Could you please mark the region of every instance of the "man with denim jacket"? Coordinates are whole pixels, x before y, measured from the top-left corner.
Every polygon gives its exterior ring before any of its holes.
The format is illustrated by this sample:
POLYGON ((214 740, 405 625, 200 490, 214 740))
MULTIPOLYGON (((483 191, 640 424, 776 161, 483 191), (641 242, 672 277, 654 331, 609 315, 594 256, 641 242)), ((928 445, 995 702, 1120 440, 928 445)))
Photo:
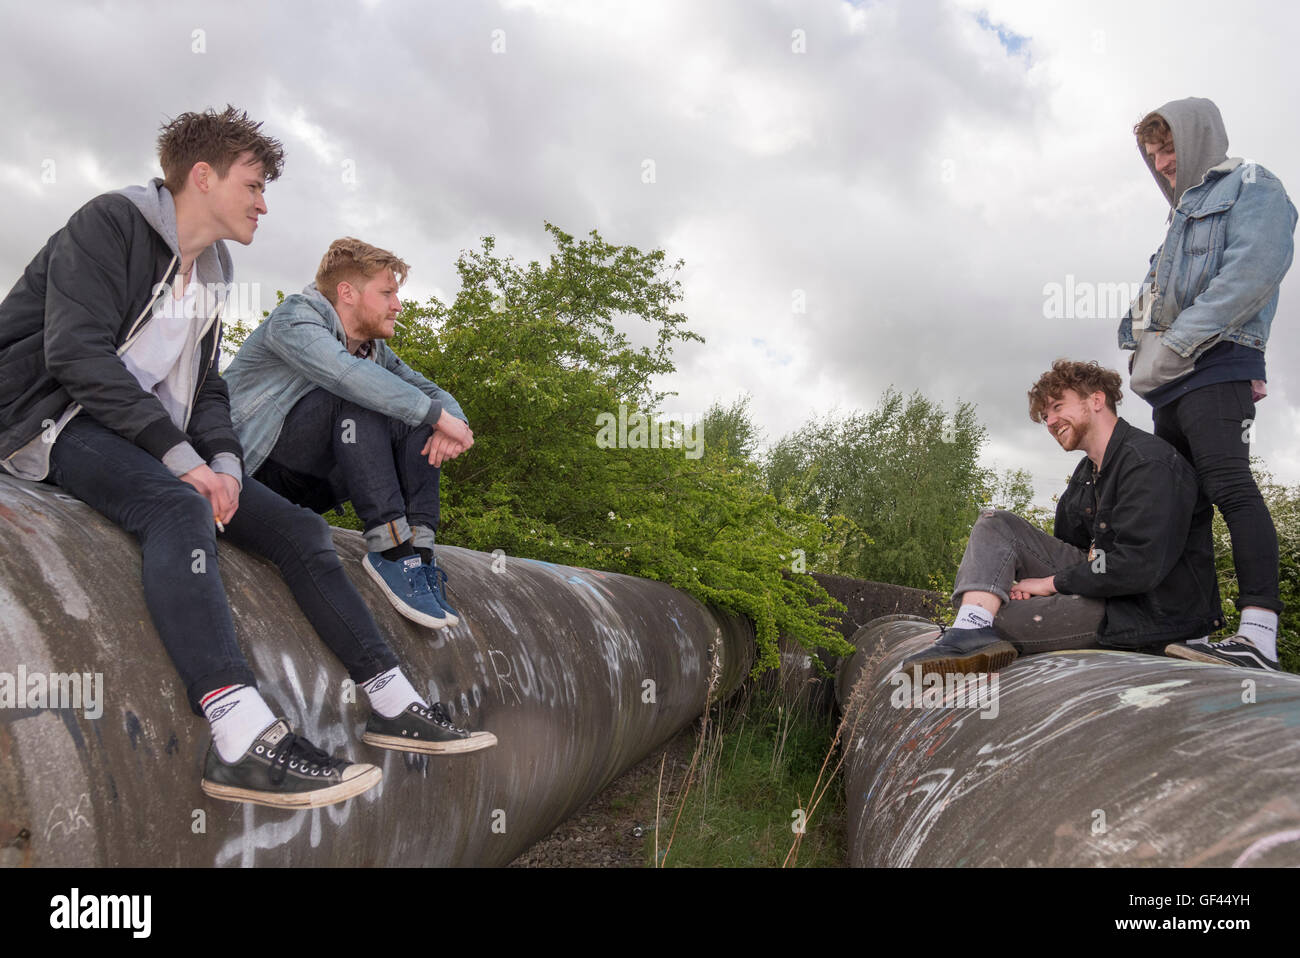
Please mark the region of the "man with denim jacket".
POLYGON ((334 241, 322 259, 315 281, 300 294, 288 296, 247 339, 225 374, 231 392, 232 422, 245 448, 246 469, 285 497, 321 512, 350 498, 362 523, 368 550, 362 566, 403 616, 434 629, 459 622, 444 593, 446 574, 434 561, 434 540, 438 524, 440 465, 470 448, 474 439, 462 409, 452 396, 402 362, 384 342, 393 335, 401 305, 397 292, 410 267, 396 255, 351 237, 334 241))
POLYGON ((249 244, 267 208, 262 192, 283 167, 283 148, 244 113, 228 106, 224 112, 183 113, 164 126, 158 144, 164 179, 93 198, 50 238, 0 305, 0 465, 21 479, 52 480, 140 540, 144 598, 163 647, 179 673, 192 710, 208 720, 212 735, 200 787, 212 798, 282 807, 315 807, 345 800, 380 783, 380 768, 333 757, 300 736, 271 711, 239 646, 218 562, 217 537, 275 563, 310 623, 367 694, 373 711, 362 740, 379 747, 424 753, 468 751, 495 744, 495 736, 455 729, 438 704, 431 707, 414 690, 337 557, 327 525, 317 516, 288 502, 248 475, 231 421, 228 394, 218 371, 221 318, 233 274, 226 240, 249 244))
POLYGON ((1231 533, 1242 617, 1237 634, 1221 643, 1176 643, 1166 650, 1176 657, 1277 670, 1277 626, 1282 607, 1278 586, 1278 544, 1271 517, 1250 471, 1249 454, 1254 431, 1255 403, 1266 395, 1264 352, 1281 282, 1291 264, 1297 213, 1278 178, 1258 164, 1226 156, 1228 140, 1218 108, 1209 99, 1189 98, 1168 103, 1144 117, 1134 128, 1138 149, 1171 208, 1166 238, 1153 258, 1138 300, 1119 326, 1119 346, 1136 351, 1130 366, 1132 389, 1153 405, 1155 433, 1170 443, 1194 465, 1202 488, 1201 511, 1217 504, 1231 533))

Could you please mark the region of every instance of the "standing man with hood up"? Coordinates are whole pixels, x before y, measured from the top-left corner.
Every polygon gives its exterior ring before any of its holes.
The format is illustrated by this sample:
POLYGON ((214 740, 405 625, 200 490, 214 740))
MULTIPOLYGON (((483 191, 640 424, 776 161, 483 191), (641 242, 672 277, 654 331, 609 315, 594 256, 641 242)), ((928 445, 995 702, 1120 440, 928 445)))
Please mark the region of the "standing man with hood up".
POLYGON ((1282 280, 1291 264, 1297 213, 1278 178, 1257 164, 1227 157, 1228 137, 1217 105, 1204 97, 1173 101, 1146 115, 1134 128, 1138 149, 1171 208, 1165 240, 1153 258, 1139 298, 1119 326, 1119 346, 1136 351, 1130 366, 1132 389, 1152 404, 1155 432, 1192 462, 1203 491, 1197 511, 1217 505, 1229 529, 1240 590, 1236 605, 1243 612, 1237 634, 1219 644, 1201 640, 1171 644, 1166 651, 1176 657, 1277 671, 1277 630, 1280 611, 1277 535, 1272 520, 1249 468, 1256 403, 1266 395, 1264 351, 1282 280))

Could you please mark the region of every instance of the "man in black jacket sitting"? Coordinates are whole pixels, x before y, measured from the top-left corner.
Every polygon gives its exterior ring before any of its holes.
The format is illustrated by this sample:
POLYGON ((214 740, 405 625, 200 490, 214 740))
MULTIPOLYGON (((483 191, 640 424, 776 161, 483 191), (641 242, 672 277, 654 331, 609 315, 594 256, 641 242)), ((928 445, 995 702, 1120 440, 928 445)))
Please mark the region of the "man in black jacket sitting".
POLYGON ((1115 408, 1122 397, 1120 374, 1091 363, 1057 360, 1029 391, 1030 418, 1045 425, 1064 450, 1085 452, 1057 506, 1053 537, 1008 511, 986 510, 975 523, 956 579, 953 600, 960 608, 955 622, 932 647, 905 660, 903 669, 921 666, 921 674, 994 671, 1022 654, 1096 646, 1136 650, 1203 636, 1223 625, 1208 514, 1194 515, 1198 480, 1187 462, 1170 444, 1119 419, 1115 408))

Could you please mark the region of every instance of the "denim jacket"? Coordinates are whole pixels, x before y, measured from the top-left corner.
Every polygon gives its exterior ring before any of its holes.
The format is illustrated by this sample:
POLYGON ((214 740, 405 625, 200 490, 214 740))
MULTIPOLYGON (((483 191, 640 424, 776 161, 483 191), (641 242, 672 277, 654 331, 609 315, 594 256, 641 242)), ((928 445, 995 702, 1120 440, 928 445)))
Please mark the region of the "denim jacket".
POLYGON ((289 411, 308 393, 317 387, 410 425, 434 424, 444 409, 457 418, 468 421, 456 399, 401 361, 383 341, 374 340, 368 360, 347 352, 347 336, 336 310, 312 283, 300 294, 289 295, 249 336, 223 375, 229 386, 232 424, 243 446, 247 475, 256 472, 271 454, 289 411))
POLYGON ((1118 332, 1119 348, 1136 350, 1135 323, 1141 332, 1141 316, 1134 316, 1145 295, 1153 296, 1147 329, 1162 333, 1163 343, 1183 358, 1193 360, 1220 341, 1233 342, 1264 351, 1277 305, 1279 285, 1291 265, 1297 212, 1279 180, 1263 167, 1234 158, 1209 169, 1201 183, 1186 190, 1174 212, 1163 245, 1154 256, 1142 286, 1143 294, 1121 321, 1118 332))

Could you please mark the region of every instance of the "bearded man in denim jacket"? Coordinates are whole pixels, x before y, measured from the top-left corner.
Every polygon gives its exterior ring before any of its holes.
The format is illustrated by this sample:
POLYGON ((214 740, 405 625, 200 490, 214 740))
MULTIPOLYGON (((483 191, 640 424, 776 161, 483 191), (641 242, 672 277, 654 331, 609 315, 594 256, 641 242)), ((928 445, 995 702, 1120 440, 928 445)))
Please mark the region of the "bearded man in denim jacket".
POLYGON ((1119 326, 1119 347, 1136 351, 1130 366, 1132 389, 1152 404, 1155 433, 1178 449, 1195 467, 1203 493, 1197 509, 1219 508, 1231 534, 1242 618, 1237 634, 1220 643, 1179 642, 1166 649, 1173 657, 1277 670, 1277 630, 1280 611, 1277 536, 1269 512, 1249 469, 1256 403, 1266 395, 1264 351, 1278 301, 1279 285, 1291 265, 1297 213, 1278 178, 1257 164, 1226 156, 1228 139, 1219 110, 1209 99, 1189 98, 1168 103, 1144 117, 1134 128, 1139 151, 1171 207, 1168 232, 1152 261, 1139 298, 1119 326))
POLYGON ((362 522, 368 550, 362 566, 403 616, 433 629, 459 623, 445 593, 446 573, 434 560, 434 539, 439 520, 439 467, 472 447, 473 434, 455 397, 402 362, 384 342, 393 335, 401 304, 396 292, 409 272, 408 264, 390 252, 350 237, 334 241, 322 259, 314 281, 301 294, 289 295, 247 339, 224 374, 230 389, 233 425, 244 447, 247 470, 284 497, 320 513, 350 498, 362 522))

